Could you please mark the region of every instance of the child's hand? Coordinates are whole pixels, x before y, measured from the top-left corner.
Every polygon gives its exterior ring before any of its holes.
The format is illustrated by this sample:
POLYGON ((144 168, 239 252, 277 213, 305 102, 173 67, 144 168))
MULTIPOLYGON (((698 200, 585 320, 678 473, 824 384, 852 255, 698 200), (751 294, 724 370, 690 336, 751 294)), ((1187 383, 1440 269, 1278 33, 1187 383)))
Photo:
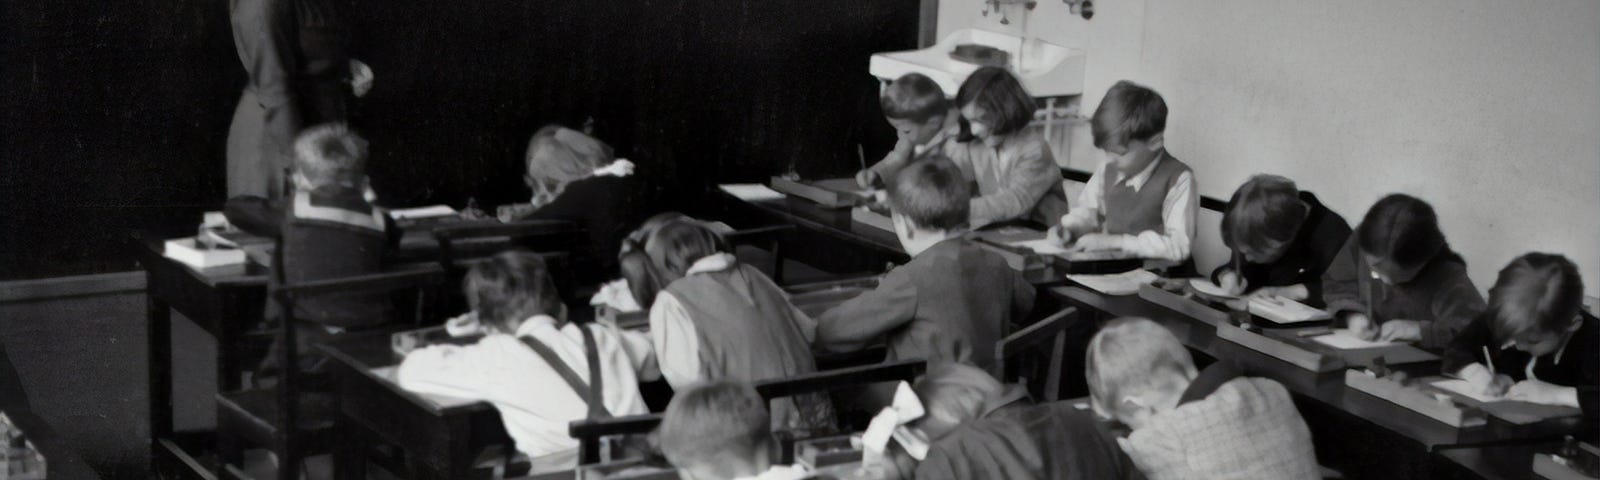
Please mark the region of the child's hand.
POLYGON ((1071 245, 1073 238, 1072 232, 1063 226, 1058 224, 1050 228, 1047 232, 1047 237, 1052 243, 1063 246, 1071 245))
POLYGON ((1384 341, 1403 341, 1407 342, 1420 341, 1422 338, 1421 326, 1419 322, 1412 320, 1393 319, 1383 323, 1381 327, 1379 338, 1384 341))
POLYGON ((1505 396, 1512 387, 1515 382, 1510 376, 1503 375, 1494 375, 1483 387, 1482 394, 1493 397, 1500 397, 1505 396))
POLYGON ((1298 284, 1287 286, 1280 286, 1262 287, 1254 292, 1258 295, 1296 301, 1303 301, 1309 297, 1309 290, 1302 284, 1298 284))
POLYGON ((453 337, 460 337, 474 335, 482 333, 483 329, 478 317, 476 311, 470 311, 461 315, 448 319, 445 324, 446 332, 453 337))
POLYGON ((1073 243, 1071 249, 1077 251, 1096 251, 1117 250, 1121 248, 1120 238, 1115 235, 1096 233, 1092 233, 1081 236, 1073 243))
POLYGON ((503 205, 497 208, 496 218, 502 222, 512 222, 531 214, 535 209, 533 205, 524 203, 518 204, 503 205))
POLYGON ((1360 339, 1367 341, 1375 341, 1379 336, 1379 330, 1373 326, 1371 319, 1364 314, 1358 313, 1353 313, 1346 316, 1346 326, 1352 333, 1360 339))
POLYGON ((607 176, 624 177, 632 175, 635 169, 635 165, 628 159, 620 158, 615 160, 611 163, 594 171, 594 175, 599 176, 607 176))
POLYGON ((1506 398, 1510 399, 1550 405, 1563 405, 1577 407, 1576 392, 1574 388, 1561 386, 1537 380, 1530 379, 1511 385, 1506 394, 1506 398))
POLYGON ((1243 294, 1248 285, 1246 280, 1235 272, 1230 269, 1225 269, 1218 276, 1218 286, 1231 295, 1237 296, 1243 294))
POLYGON ((374 80, 374 74, 372 70, 369 66, 358 60, 354 59, 349 59, 349 66, 351 77, 349 81, 354 96, 359 98, 364 96, 371 90, 374 80))
POLYGON ((869 168, 860 171, 855 176, 855 181, 860 187, 867 188, 873 188, 879 180, 878 174, 869 168))

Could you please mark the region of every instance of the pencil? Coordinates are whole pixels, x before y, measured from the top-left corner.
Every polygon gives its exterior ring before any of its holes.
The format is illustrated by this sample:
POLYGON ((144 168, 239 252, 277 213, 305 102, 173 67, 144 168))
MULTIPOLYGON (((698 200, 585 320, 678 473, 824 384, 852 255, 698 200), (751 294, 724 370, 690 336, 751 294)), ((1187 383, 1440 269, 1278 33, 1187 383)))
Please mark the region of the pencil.
POLYGON ((864 153, 864 149, 862 145, 858 142, 857 149, 858 161, 860 165, 862 171, 866 170, 867 168, 865 161, 864 153))
POLYGON ((1484 361, 1491 375, 1491 379, 1497 375, 1496 369, 1490 357, 1490 352, 1486 344, 1485 346, 1482 346, 1482 350, 1484 355, 1484 361))

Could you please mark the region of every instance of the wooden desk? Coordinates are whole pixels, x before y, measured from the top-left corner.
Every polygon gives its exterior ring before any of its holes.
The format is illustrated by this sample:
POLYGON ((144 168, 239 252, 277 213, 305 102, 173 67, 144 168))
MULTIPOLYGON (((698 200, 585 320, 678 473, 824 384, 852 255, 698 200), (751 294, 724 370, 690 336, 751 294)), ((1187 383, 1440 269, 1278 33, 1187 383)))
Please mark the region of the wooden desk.
MULTIPOLYGON (((175 432, 173 426, 171 312, 177 311, 216 340, 216 380, 219 392, 240 388, 240 374, 250 367, 243 364, 242 334, 262 323, 269 269, 249 262, 242 268, 199 271, 163 256, 166 237, 146 232, 134 232, 139 261, 146 271, 148 363, 152 468, 157 473, 173 473, 203 469, 185 449, 194 449, 207 442, 205 432, 175 432)), ((438 250, 438 244, 428 228, 415 228, 404 233, 399 251, 387 261, 403 268, 437 268, 430 256, 438 250)))
POLYGON ((1541 478, 1532 471, 1534 454, 1555 452, 1561 448, 1562 441, 1547 441, 1512 445, 1450 449, 1442 451, 1435 456, 1434 478, 1439 479, 1518 480, 1527 480, 1541 478))
MULTIPOLYGON (((1216 338, 1216 327, 1134 296, 1107 296, 1081 287, 1056 287, 1050 293, 1088 311, 1092 309, 1111 317, 1137 316, 1150 319, 1168 328, 1191 350, 1209 358, 1233 363, 1249 375, 1273 379, 1284 385, 1296 398, 1303 415, 1316 432, 1319 424, 1328 426, 1338 433, 1350 432, 1358 436, 1403 441, 1394 443, 1415 447, 1401 451, 1383 451, 1407 462, 1412 471, 1428 471, 1428 454, 1453 447, 1558 438, 1579 428, 1579 421, 1575 418, 1519 426, 1492 418, 1487 426, 1468 429, 1455 429, 1421 414, 1345 386, 1342 371, 1318 374, 1253 350, 1216 338)), ((1347 438, 1317 438, 1320 452, 1329 446, 1321 444, 1347 440, 1347 438)))
POLYGON ((165 239, 145 233, 135 233, 141 265, 145 268, 147 285, 147 325, 151 462, 153 472, 165 476, 182 472, 194 472, 200 464, 183 449, 197 447, 193 439, 179 439, 173 427, 171 313, 175 310, 217 339, 217 386, 222 391, 239 388, 241 368, 236 341, 245 330, 260 323, 266 299, 267 274, 264 268, 249 264, 242 272, 212 273, 197 271, 163 256, 165 239))
MULTIPOLYGON (((735 224, 770 224, 776 222, 796 225, 802 232, 811 233, 816 237, 797 242, 815 249, 819 244, 829 246, 841 245, 847 248, 826 248, 824 252, 809 255, 806 248, 786 248, 792 255, 826 270, 838 272, 861 268, 853 264, 841 265, 840 255, 864 259, 868 271, 880 271, 884 262, 903 264, 910 260, 894 232, 852 220, 850 208, 829 208, 808 200, 792 197, 774 200, 748 201, 718 189, 716 194, 723 206, 721 220, 735 224)), ((1051 264, 1044 268, 1024 272, 1032 284, 1043 286, 1062 284, 1066 273, 1114 273, 1140 268, 1144 262, 1135 259, 1111 260, 1073 264, 1056 257, 1048 257, 1051 264)))
POLYGON ((338 339, 317 347, 331 358, 330 369, 336 381, 341 413, 341 435, 352 440, 353 448, 345 448, 335 452, 342 475, 363 479, 367 440, 379 440, 404 450, 407 465, 413 478, 467 478, 478 452, 491 445, 510 445, 511 441, 495 408, 487 402, 441 402, 436 399, 401 389, 391 378, 374 371, 381 368, 393 369, 402 358, 391 350, 389 334, 371 334, 338 339))

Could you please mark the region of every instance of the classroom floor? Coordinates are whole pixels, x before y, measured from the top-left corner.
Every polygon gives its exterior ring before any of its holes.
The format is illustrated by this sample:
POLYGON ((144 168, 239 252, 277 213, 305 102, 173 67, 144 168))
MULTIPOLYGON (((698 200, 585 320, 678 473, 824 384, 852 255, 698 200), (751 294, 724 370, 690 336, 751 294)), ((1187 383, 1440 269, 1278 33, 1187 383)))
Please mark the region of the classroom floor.
MULTIPOLYGON (((148 462, 148 409, 146 337, 144 327, 145 297, 142 292, 126 293, 0 304, 0 337, 35 410, 105 478, 146 478, 148 462)), ((178 428, 195 428, 214 424, 214 383, 203 374, 213 371, 215 347, 209 336, 175 314, 173 338, 175 371, 175 398, 180 399, 174 412, 178 428)))

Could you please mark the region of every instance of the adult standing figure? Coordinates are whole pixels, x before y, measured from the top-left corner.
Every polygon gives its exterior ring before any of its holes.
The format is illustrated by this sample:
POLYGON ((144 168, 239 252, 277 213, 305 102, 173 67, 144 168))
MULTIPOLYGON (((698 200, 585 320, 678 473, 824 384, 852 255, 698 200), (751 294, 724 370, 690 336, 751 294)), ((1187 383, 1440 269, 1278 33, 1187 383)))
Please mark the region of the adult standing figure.
POLYGON ((285 169, 290 165, 290 147, 302 127, 347 120, 351 95, 361 96, 371 87, 371 70, 348 56, 347 27, 332 0, 230 0, 231 25, 238 54, 247 73, 247 81, 231 124, 227 147, 227 184, 229 198, 246 195, 275 199, 281 195, 285 169))

